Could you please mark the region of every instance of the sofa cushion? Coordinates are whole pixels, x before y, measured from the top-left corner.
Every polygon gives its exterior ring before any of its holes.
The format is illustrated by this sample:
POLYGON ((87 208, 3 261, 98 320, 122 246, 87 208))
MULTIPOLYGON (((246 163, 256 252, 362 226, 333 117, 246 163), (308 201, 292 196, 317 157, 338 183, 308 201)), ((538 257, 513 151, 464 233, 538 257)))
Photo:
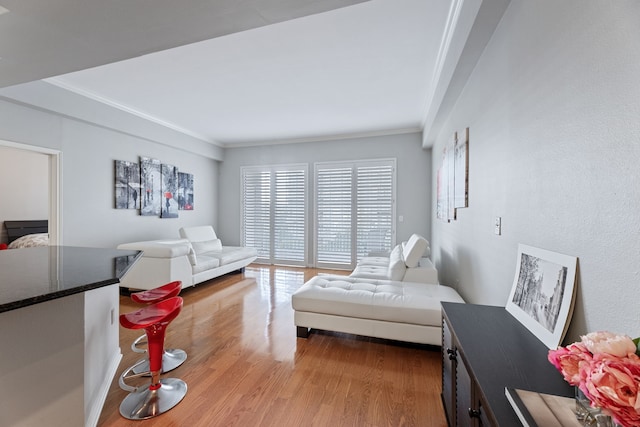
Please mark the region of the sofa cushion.
POLYGON ((213 269, 220 266, 220 260, 215 257, 209 256, 206 254, 202 254, 197 256, 197 263, 193 265, 192 270, 194 275, 205 271, 213 269))
POLYGON ((364 278, 373 279, 388 279, 389 267, 388 268, 388 261, 386 266, 366 265, 357 265, 353 272, 350 275, 350 277, 364 278))
POLYGON ((403 250, 403 254, 406 266, 409 268, 413 268, 417 267, 420 260, 424 255, 425 251, 428 246, 428 241, 423 237, 416 234, 413 234, 409 239, 403 250))
POLYGON ((219 260, 219 265, 225 265, 237 261, 252 257, 257 255, 257 252, 255 248, 243 247, 223 246, 221 251, 210 251, 198 256, 198 264, 200 261, 200 257, 205 256, 217 259, 219 260))
POLYGON ((222 244, 220 239, 213 239, 211 240, 196 242, 198 241, 192 241, 191 244, 194 250, 197 255, 213 251, 222 251, 222 244))
POLYGON ((402 249, 401 245, 397 245, 392 251, 389 258, 388 267, 388 271, 387 276, 390 280, 397 281, 401 281, 405 275, 406 267, 405 261, 403 258, 402 249))
POLYGON ((387 255, 386 257, 382 256, 367 256, 369 257, 364 257, 359 260, 357 264, 357 265, 361 265, 378 266, 387 267, 389 263, 389 258, 387 255))

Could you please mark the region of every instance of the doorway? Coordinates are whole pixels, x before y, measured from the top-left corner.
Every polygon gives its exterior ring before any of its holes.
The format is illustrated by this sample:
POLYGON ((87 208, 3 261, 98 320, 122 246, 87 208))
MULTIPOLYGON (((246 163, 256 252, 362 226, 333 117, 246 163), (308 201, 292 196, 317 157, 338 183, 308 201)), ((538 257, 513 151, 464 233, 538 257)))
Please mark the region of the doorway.
MULTIPOLYGON (((4 140, 0 140, 0 155, 5 156, 17 155, 22 159, 34 159, 33 168, 26 168, 15 175, 29 174, 35 168, 43 169, 42 165, 46 165, 47 169, 43 174, 46 181, 44 193, 48 195, 45 209, 37 208, 39 213, 44 210, 47 214, 50 245, 62 245, 61 214, 61 193, 60 189, 61 151, 4 140)), ((12 202, 11 192, 17 196, 12 199, 17 199, 22 191, 29 191, 29 189, 20 187, 31 185, 28 180, 29 176, 25 175, 25 180, 21 182, 20 176, 11 176, 10 184, 12 189, 7 195, 3 195, 6 204, 12 202)), ((0 218, 0 221, 9 220, 33 219, 28 218, 0 218)), ((44 218, 32 218, 35 219, 46 219, 44 218)))

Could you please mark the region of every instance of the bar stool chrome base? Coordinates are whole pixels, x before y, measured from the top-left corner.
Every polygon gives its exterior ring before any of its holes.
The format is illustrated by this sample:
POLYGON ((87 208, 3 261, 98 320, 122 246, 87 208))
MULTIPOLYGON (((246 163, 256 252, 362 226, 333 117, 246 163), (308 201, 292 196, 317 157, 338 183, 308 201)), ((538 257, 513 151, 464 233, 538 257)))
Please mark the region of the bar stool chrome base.
POLYGON ((160 379, 161 386, 157 389, 153 390, 147 386, 130 393, 122 402, 120 406, 120 414, 125 418, 133 420, 142 420, 154 417, 168 411, 178 404, 184 397, 187 391, 187 386, 185 382, 179 379, 173 378, 160 379))
MULTIPOLYGON (((162 361, 162 373, 165 373, 177 368, 187 359, 187 355, 185 351, 180 349, 166 349, 163 354, 162 361)), ((131 369, 133 373, 137 375, 147 373, 147 376, 150 375, 150 366, 148 358, 141 363, 136 363, 131 369)))

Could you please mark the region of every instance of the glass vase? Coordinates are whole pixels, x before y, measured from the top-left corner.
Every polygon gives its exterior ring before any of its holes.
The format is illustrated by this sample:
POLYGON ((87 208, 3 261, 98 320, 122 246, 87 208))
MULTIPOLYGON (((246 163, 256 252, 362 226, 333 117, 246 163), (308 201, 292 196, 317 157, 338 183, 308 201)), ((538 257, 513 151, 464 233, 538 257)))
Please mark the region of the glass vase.
POLYGON ((603 413, 599 408, 591 406, 591 402, 583 392, 576 385, 575 390, 575 410, 576 418, 580 421, 583 426, 598 427, 623 427, 614 421, 610 416, 603 413))

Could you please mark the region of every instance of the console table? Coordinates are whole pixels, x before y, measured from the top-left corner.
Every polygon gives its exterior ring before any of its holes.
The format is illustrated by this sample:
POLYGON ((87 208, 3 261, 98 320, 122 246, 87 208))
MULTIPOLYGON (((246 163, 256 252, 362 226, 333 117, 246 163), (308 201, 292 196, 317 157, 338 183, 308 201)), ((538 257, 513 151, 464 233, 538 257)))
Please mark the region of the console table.
POLYGON ((505 395, 505 387, 515 388, 565 396, 573 396, 573 389, 547 359, 548 349, 544 344, 502 307, 442 302, 443 320, 442 362, 443 366, 442 385, 442 398, 449 426, 499 426, 512 427, 522 425, 505 395))
POLYGON ((138 258, 141 252, 119 250, 57 246, 49 246, 0 251, 0 425, 10 427, 25 427, 37 425, 84 427, 96 426, 107 393, 120 361, 118 312, 119 308, 119 279, 138 258))

